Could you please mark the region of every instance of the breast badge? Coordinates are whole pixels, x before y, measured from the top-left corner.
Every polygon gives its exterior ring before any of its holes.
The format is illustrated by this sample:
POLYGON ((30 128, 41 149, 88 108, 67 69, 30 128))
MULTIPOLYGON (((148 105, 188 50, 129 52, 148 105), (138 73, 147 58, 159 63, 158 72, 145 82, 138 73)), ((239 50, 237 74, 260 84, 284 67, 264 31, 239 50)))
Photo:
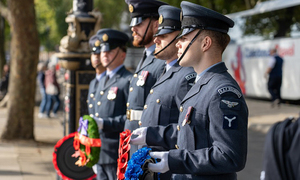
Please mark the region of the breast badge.
POLYGON ((114 100, 116 98, 117 94, 118 87, 111 87, 111 88, 108 92, 107 99, 110 100, 114 100))
POLYGON ((138 80, 136 84, 138 86, 144 86, 146 80, 149 73, 148 71, 142 71, 140 75, 138 76, 138 80))

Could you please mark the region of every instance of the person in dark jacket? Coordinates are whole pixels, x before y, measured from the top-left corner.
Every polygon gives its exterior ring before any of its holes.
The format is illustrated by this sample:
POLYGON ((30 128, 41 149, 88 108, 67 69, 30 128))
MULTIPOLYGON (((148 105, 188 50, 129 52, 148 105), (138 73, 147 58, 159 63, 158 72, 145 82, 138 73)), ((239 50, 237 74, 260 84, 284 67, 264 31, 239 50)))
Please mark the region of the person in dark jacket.
POLYGON ((41 118, 48 116, 45 113, 47 101, 47 97, 45 85, 45 72, 47 69, 47 67, 45 63, 44 62, 40 62, 38 65, 38 76, 37 74, 38 83, 41 95, 41 100, 39 108, 39 112, 38 117, 41 118))
POLYGON ((2 77, 0 81, 0 99, 1 101, 8 92, 9 78, 10 73, 10 69, 9 64, 5 64, 3 67, 3 73, 2 77))
POLYGON ((268 67, 265 74, 266 77, 269 76, 268 79, 268 85, 267 83, 269 94, 270 92, 272 102, 271 107, 274 107, 275 105, 279 106, 282 100, 281 97, 281 92, 282 78, 282 74, 283 62, 284 62, 282 57, 281 57, 277 54, 277 50, 278 49, 274 48, 270 50, 270 57, 271 55, 269 62, 268 67))

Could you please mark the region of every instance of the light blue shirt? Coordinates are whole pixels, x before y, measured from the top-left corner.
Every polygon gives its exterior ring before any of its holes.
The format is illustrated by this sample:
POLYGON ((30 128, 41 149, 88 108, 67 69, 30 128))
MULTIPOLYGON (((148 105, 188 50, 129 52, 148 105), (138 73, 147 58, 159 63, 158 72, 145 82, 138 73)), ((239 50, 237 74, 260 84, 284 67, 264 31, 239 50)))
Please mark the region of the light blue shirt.
POLYGON ((151 56, 151 53, 155 50, 156 46, 154 43, 153 45, 148 48, 145 48, 146 52, 146 53, 147 58, 150 54, 151 56))
POLYGON ((203 71, 199 74, 197 76, 195 80, 195 84, 208 70, 220 63, 222 63, 220 62, 218 63, 217 63, 209 67, 203 71))
POLYGON ((168 71, 177 61, 177 59, 176 59, 171 62, 167 64, 166 65, 166 71, 168 71))
POLYGON ((96 74, 96 78, 98 81, 99 83, 101 79, 101 78, 105 76, 106 75, 106 71, 104 71, 104 72, 100 74, 96 74))
POLYGON ((123 64, 119 66, 111 71, 106 71, 106 74, 109 75, 109 78, 112 78, 120 68, 122 68, 124 65, 123 64))

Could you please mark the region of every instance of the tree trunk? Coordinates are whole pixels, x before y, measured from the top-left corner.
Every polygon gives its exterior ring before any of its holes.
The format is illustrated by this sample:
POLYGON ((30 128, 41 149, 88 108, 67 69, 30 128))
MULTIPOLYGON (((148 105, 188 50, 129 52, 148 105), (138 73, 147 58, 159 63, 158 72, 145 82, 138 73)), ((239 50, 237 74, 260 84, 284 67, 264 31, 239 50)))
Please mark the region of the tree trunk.
POLYGON ((10 26, 12 35, 11 48, 11 68, 9 86, 8 92, 9 92, 10 99, 8 103, 8 115, 7 124, 2 135, 2 139, 34 139, 34 121, 33 113, 34 115, 35 98, 37 66, 39 53, 39 44, 34 5, 34 0, 9 0, 7 2, 11 17, 10 26))
POLYGON ((4 49, 5 42, 4 35, 5 27, 5 23, 4 19, 0 14, 0 77, 2 77, 3 69, 4 64, 6 64, 5 55, 5 47, 4 49))

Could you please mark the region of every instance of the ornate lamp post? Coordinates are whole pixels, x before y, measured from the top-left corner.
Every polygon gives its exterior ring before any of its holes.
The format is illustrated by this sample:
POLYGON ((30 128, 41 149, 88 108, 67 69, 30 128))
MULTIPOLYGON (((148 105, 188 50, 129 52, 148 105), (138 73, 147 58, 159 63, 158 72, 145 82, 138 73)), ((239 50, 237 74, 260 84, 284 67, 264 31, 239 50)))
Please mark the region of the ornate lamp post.
POLYGON ((65 80, 65 99, 64 103, 65 107, 65 130, 69 131, 65 133, 65 135, 75 131, 79 117, 85 114, 88 114, 86 104, 86 100, 89 82, 95 77, 94 71, 90 64, 90 48, 88 42, 91 36, 93 36, 100 28, 100 23, 102 19, 100 11, 93 10, 93 0, 73 0, 73 8, 68 14, 65 20, 68 25, 67 35, 62 38, 60 42, 59 52, 56 54, 60 67, 66 69, 65 80))

